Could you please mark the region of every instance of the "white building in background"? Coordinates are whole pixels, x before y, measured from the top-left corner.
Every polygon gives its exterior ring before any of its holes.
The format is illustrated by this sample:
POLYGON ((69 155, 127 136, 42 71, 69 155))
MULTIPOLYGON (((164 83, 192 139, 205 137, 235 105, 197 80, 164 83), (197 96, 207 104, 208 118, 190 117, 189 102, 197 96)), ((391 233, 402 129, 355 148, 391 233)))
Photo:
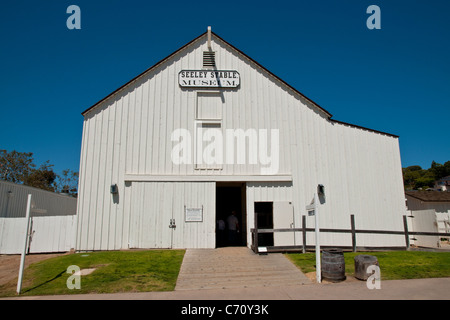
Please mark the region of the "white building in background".
POLYGON ((28 196, 31 193, 29 233, 30 235, 27 253, 36 253, 63 252, 69 251, 75 247, 76 233, 76 223, 77 199, 70 196, 44 190, 24 185, 4 181, 0 181, 0 254, 21 254, 24 249, 24 240, 26 236, 26 228, 27 224, 26 215, 28 196))
POLYGON ((32 209, 37 209, 33 211, 33 216, 72 216, 76 215, 77 199, 67 195, 44 190, 37 188, 0 180, 0 218, 16 218, 25 217, 28 193, 32 195, 32 209))
MULTIPOLYGON (((305 214, 308 227, 314 227, 314 217, 308 216, 305 208, 312 200, 318 184, 325 185, 326 201, 320 208, 320 227, 325 228, 350 228, 350 215, 355 214, 356 229, 403 230, 402 217, 405 211, 404 196, 398 136, 334 120, 330 113, 214 33, 205 32, 118 89, 82 113, 84 117, 79 184, 77 250, 110 250, 132 248, 215 248, 218 244, 217 220, 225 220, 232 210, 236 210, 240 228, 236 245, 250 246, 252 242, 250 229, 255 227, 255 211, 259 228, 290 228, 300 226, 305 214)), ((404 236, 357 234, 358 246, 404 246, 404 236)), ((301 233, 272 234, 262 239, 263 245, 289 246, 302 244, 301 233)), ((321 245, 351 245, 350 234, 327 233, 321 235, 321 245)), ((314 234, 307 234, 308 245, 314 245, 314 234)))
POLYGON ((434 189, 438 191, 443 191, 450 192, 450 176, 447 176, 435 181, 434 189))
POLYGON ((416 211, 425 210, 434 210, 433 222, 437 225, 437 232, 446 233, 450 232, 450 192, 434 191, 406 191, 405 194, 407 200, 407 204, 408 210, 416 211))

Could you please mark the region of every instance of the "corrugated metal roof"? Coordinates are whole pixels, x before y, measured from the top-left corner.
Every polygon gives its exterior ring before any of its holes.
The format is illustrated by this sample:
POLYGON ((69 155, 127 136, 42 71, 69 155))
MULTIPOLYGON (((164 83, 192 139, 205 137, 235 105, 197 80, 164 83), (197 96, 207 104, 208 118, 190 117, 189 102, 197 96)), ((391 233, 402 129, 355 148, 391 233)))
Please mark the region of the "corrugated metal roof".
POLYGON ((5 181, 0 181, 0 217, 25 217, 27 200, 27 195, 32 193, 32 209, 36 210, 32 212, 32 216, 51 216, 74 215, 76 214, 77 199, 70 196, 56 193, 28 186, 5 181))

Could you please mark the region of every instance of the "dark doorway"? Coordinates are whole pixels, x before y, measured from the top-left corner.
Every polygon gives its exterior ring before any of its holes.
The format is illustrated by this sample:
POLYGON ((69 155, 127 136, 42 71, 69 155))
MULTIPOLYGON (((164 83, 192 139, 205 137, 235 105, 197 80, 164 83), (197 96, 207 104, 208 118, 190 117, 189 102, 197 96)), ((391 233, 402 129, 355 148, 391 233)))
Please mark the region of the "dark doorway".
MULTIPOLYGON (((273 202, 255 202, 254 204, 255 208, 255 212, 257 220, 257 229, 273 229, 273 202)), ((258 246, 266 247, 274 245, 274 240, 273 233, 258 233, 258 246)))
POLYGON ((246 225, 246 206, 245 183, 216 183, 216 247, 237 246, 246 246, 247 242, 246 225), (238 226, 235 230, 231 230, 235 228, 229 226, 232 222, 234 218, 229 218, 233 211, 235 211, 235 217, 237 218, 238 226))

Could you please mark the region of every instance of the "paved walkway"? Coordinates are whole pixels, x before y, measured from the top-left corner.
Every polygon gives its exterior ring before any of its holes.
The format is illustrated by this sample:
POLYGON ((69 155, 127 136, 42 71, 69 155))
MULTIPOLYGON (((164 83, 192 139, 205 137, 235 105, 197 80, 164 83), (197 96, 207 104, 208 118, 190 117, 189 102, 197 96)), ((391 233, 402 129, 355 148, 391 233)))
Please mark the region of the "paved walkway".
POLYGON ((244 288, 267 287, 276 287, 297 284, 301 284, 312 283, 309 279, 282 254, 256 255, 249 249, 245 247, 225 247, 227 248, 209 249, 188 249, 185 254, 175 289, 176 291, 185 290, 216 289, 244 288))
POLYGON ((184 300, 188 301, 203 300, 261 300, 380 300, 449 300, 450 292, 450 278, 436 278, 432 279, 392 280, 381 281, 381 289, 368 289, 364 281, 321 284, 314 283, 303 285, 275 286, 271 287, 192 290, 182 290, 167 292, 116 293, 112 294, 84 294, 49 296, 37 296, 5 298, 0 300, 121 300, 184 300))

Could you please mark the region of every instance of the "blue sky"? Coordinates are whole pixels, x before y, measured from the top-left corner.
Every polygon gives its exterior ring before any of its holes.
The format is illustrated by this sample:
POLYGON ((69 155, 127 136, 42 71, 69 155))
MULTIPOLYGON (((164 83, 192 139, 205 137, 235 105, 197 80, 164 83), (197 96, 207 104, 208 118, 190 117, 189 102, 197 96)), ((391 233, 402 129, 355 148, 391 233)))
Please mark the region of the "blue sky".
POLYGON ((450 0, 416 1, 393 0, 261 1, 189 1, 49 0, 41 1, 3 0, 0 11, 0 149, 33 152, 37 165, 49 159, 58 173, 67 168, 78 171, 83 120, 81 112, 203 32, 210 25, 213 31, 330 112, 334 119, 399 135, 402 166, 418 165, 428 169, 434 159, 438 164, 450 160, 449 126, 450 106, 450 0), (381 8, 381 30, 370 30, 366 27, 367 7, 374 4, 381 8), (67 7, 73 4, 81 8, 81 30, 70 30, 66 27, 67 7))

